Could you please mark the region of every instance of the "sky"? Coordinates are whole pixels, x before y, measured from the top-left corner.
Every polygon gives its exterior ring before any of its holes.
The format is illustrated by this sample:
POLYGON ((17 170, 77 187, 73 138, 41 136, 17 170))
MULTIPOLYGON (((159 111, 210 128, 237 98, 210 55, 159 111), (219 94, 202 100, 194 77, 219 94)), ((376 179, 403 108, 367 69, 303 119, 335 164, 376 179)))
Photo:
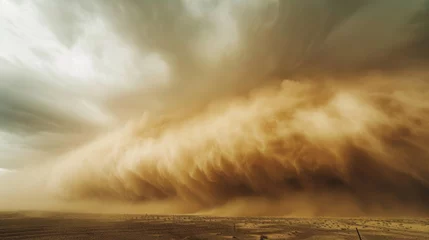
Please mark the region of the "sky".
POLYGON ((0 166, 8 168, 18 168, 37 161, 49 158, 52 152, 61 152, 68 146, 81 143, 103 129, 114 126, 136 112, 140 113, 150 108, 164 109, 162 100, 153 100, 161 95, 179 95, 178 99, 195 102, 188 90, 202 102, 208 101, 210 88, 215 87, 222 93, 234 92, 239 88, 251 89, 264 76, 284 77, 295 72, 298 67, 307 68, 306 62, 329 63, 334 66, 325 69, 348 69, 370 63, 369 58, 377 60, 404 46, 410 47, 415 39, 413 17, 419 15, 427 2, 423 0, 403 1, 356 1, 352 4, 345 4, 340 1, 326 0, 308 4, 291 1, 280 3, 276 1, 183 1, 158 3, 154 1, 125 1, 118 3, 111 1, 22 1, 1 0, 0 21, 1 100, 0 111, 0 148, 3 153, 0 162, 0 166), (128 104, 116 104, 118 99, 128 99, 128 104), (145 109, 138 112, 134 108, 145 109))
MULTIPOLYGON (((420 106, 422 97, 415 92, 421 81, 424 90, 427 79, 426 67, 429 59, 429 0, 358 0, 350 2, 339 0, 322 0, 309 3, 297 0, 281 1, 236 0, 232 1, 210 0, 145 1, 61 0, 0 0, 0 174, 13 170, 46 168, 44 164, 52 165, 50 179, 56 179, 71 162, 80 162, 87 154, 96 160, 83 164, 87 170, 99 165, 120 169, 124 165, 133 168, 126 152, 139 151, 132 144, 120 153, 109 153, 116 147, 126 147, 110 138, 117 135, 117 139, 132 139, 134 135, 147 136, 157 145, 158 136, 167 136, 161 141, 173 142, 173 133, 193 135, 198 128, 208 139, 195 138, 202 142, 217 138, 214 132, 205 133, 206 125, 229 128, 227 122, 246 121, 224 109, 226 104, 259 123, 264 114, 279 114, 290 107, 278 102, 277 94, 259 94, 265 87, 280 86, 285 78, 305 83, 325 94, 324 88, 318 85, 328 79, 335 79, 333 86, 341 86, 373 82, 376 88, 368 90, 357 88, 362 92, 378 89, 394 89, 386 94, 399 102, 393 103, 408 110, 401 113, 424 117, 424 110, 410 110, 409 106, 420 106), (176 123, 186 123, 181 129, 163 132, 162 123, 151 124, 169 116, 176 123), (386 83, 385 78, 407 78, 409 90, 400 90, 401 83, 386 83), (281 106, 274 111, 256 107, 263 102, 264 96, 269 96, 267 102, 281 106), (256 93, 255 100, 235 100, 256 93), (148 127, 140 127, 139 122, 149 121, 148 127), (99 155, 91 154, 91 145, 99 155), (412 94, 417 97, 408 99, 403 97, 412 94), (109 161, 123 163, 113 166, 109 161), (155 120, 145 120, 147 115, 155 120), (196 120, 189 120, 192 115, 196 120)), ((314 132, 317 136, 305 136, 312 140, 325 135, 319 128, 331 129, 332 119, 323 111, 296 113, 296 117, 311 126, 316 126, 314 132), (317 123, 307 119, 319 119, 317 123)), ((343 113, 349 111, 336 104, 337 98, 353 109, 366 101, 340 94, 325 108, 334 108, 343 113)), ((169 159, 191 147, 164 144, 166 150, 172 151, 168 161, 185 161, 182 155, 175 160, 169 159)), ((310 91, 311 96, 302 97, 298 94, 306 91, 297 86, 295 91, 283 93, 295 96, 303 101, 313 102, 319 93, 310 91)), ((98 191, 95 182, 91 189, 71 193, 74 197, 98 191)), ((152 154, 157 158, 156 147, 141 147, 152 153, 140 153, 142 157, 152 154)), ((361 130, 372 117, 350 126, 361 130)), ((70 177, 58 183, 70 188, 75 179, 70 177)), ((218 189, 210 194, 228 199, 228 194, 218 189)), ((395 117, 387 110, 392 126, 404 116, 395 117)), ((368 106, 386 109, 377 103, 368 100, 368 106)), ((74 189, 80 189, 86 180, 83 176, 74 189)), ((428 135, 423 135, 413 140, 416 144, 428 135)), ((261 141, 268 145, 272 143, 261 136, 261 141)), ((145 181, 157 186, 145 174, 145 181)), ((231 139, 241 139, 242 135, 233 135, 231 139)), ((184 141, 183 135, 175 141, 184 141)), ((179 169, 184 166, 171 164, 179 169)), ((354 131, 343 129, 349 134, 354 131)), ((237 150, 232 153, 244 154, 237 150)), ((361 114, 371 114, 373 110, 361 114)))

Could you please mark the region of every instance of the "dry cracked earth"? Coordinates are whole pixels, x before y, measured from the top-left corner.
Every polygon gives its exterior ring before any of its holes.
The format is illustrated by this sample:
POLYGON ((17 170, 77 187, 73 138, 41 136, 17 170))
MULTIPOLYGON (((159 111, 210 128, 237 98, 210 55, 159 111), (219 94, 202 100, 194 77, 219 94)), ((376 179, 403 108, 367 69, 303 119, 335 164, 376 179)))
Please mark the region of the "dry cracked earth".
POLYGON ((16 239, 49 240, 81 239, 126 240, 136 239, 143 240, 166 239, 170 240, 237 239, 264 239, 326 240, 330 239, 334 240, 359 239, 356 230, 358 228, 363 239, 370 240, 429 239, 429 218, 396 219, 378 218, 290 218, 268 217, 217 217, 178 215, 117 215, 95 214, 56 213, 48 212, 1 212, 0 217, 0 240, 16 239))

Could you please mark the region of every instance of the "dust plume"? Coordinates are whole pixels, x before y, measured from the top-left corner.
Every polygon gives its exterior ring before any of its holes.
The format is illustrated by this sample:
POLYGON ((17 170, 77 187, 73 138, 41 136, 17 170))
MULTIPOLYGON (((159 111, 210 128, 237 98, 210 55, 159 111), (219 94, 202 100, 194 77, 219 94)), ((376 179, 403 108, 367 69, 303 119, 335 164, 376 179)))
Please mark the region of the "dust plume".
MULTIPOLYGON (((0 55, 5 63, 0 72, 7 79, 17 78, 17 85, 8 80, 0 90, 5 103, 0 103, 0 123, 6 137, 5 160, 12 167, 12 159, 36 158, 39 163, 26 165, 14 172, 4 172, 0 179, 0 209, 20 208, 110 212, 187 213, 226 215, 298 215, 302 216, 401 215, 427 215, 429 211, 429 88, 428 55, 422 53, 428 41, 426 12, 429 1, 359 1, 345 5, 343 1, 327 0, 311 4, 294 1, 129 1, 56 2, 40 1, 37 5, 24 0, 21 7, 37 12, 47 24, 47 33, 55 43, 49 50, 20 61, 34 67, 33 72, 53 71, 42 75, 22 74, 21 66, 13 59, 14 53, 0 55), (50 82, 51 74, 65 80, 63 85, 50 82), (55 12, 56 4, 68 6, 61 15, 55 12), (42 54, 51 54, 48 60, 40 60, 42 54), (74 72, 67 68, 70 64, 81 71, 74 72), (60 25, 72 22, 68 30, 60 25), (40 59, 37 64, 27 59, 40 59), (34 84, 36 91, 27 90, 34 84)), ((11 10, 19 8, 5 0, 11 10)))
MULTIPOLYGON (((69 201, 87 199, 104 201, 111 200, 140 203, 172 199, 187 202, 191 211, 210 209, 230 203, 234 199, 260 197, 253 206, 257 206, 266 201, 273 201, 275 208, 269 204, 261 207, 264 211, 255 209, 255 214, 285 214, 305 211, 309 214, 343 214, 371 213, 371 209, 382 212, 397 211, 410 208, 427 209, 429 174, 427 142, 429 136, 427 118, 429 114, 428 83, 418 80, 375 77, 360 79, 359 84, 340 84, 334 81, 327 81, 322 83, 283 81, 280 87, 273 87, 256 91, 247 97, 228 100, 221 104, 214 104, 204 111, 178 120, 172 119, 152 122, 150 117, 146 116, 104 136, 81 148, 70 152, 53 164, 43 176, 42 184, 53 197, 69 201)), ((247 208, 235 214, 251 214, 247 208)), ((241 207, 231 207, 236 211, 241 207)))

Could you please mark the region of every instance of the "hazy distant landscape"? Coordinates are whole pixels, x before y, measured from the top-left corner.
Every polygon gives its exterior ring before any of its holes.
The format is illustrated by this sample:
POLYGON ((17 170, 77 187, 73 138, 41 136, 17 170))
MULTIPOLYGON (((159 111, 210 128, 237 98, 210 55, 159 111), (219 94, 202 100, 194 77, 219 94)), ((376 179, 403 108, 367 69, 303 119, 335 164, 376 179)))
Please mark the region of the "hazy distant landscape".
POLYGON ((183 215, 115 215, 83 214, 43 212, 1 212, 0 217, 0 239, 4 240, 11 239, 29 239, 42 240, 59 239, 101 239, 105 240, 158 239, 178 240, 185 239, 191 240, 206 239, 260 239, 261 236, 265 236, 269 239, 304 239, 308 240, 324 239, 353 240, 358 238, 355 228, 358 228, 363 239, 372 240, 429 239, 429 219, 418 218, 408 219, 390 218, 308 218, 254 217, 218 217, 183 215))

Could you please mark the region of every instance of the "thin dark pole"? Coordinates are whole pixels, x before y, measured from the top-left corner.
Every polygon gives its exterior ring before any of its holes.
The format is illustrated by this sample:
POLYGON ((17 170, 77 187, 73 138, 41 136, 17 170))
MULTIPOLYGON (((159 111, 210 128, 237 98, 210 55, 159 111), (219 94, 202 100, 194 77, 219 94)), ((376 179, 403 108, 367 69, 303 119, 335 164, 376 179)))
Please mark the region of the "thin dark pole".
POLYGON ((356 228, 357 233, 359 238, 359 240, 362 240, 361 236, 359 232, 358 228, 356 228))

